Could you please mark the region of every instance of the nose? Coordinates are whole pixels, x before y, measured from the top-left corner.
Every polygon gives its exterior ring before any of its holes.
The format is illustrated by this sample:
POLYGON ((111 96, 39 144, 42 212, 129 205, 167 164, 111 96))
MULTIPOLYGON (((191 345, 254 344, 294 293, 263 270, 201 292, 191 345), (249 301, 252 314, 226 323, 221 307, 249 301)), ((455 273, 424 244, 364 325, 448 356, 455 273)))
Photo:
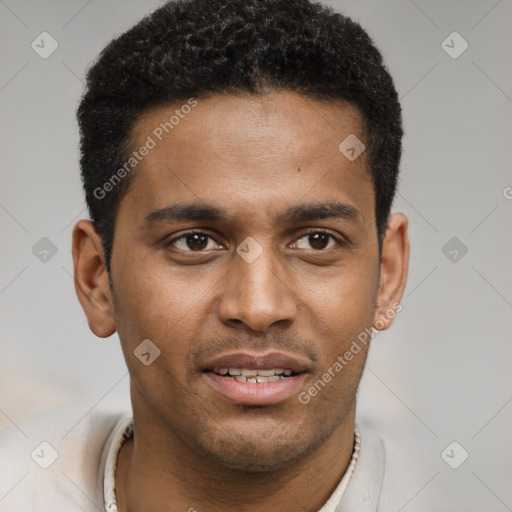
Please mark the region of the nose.
POLYGON ((297 313, 297 305, 292 288, 283 275, 278 275, 278 267, 271 249, 264 249, 263 253, 254 261, 248 263, 235 254, 232 269, 225 278, 224 285, 218 304, 218 311, 219 319, 226 325, 239 329, 249 329, 253 331, 262 332, 275 325, 288 326, 295 320, 297 313))

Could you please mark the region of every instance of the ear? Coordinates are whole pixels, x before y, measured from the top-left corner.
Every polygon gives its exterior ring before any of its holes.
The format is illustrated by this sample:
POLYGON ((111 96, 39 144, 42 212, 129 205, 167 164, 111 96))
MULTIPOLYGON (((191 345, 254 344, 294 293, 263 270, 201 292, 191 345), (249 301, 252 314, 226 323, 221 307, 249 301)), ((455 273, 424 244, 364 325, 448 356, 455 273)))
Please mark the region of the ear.
POLYGON ((380 272, 380 283, 377 298, 377 303, 374 318, 374 328, 380 331, 388 329, 392 324, 396 313, 402 309, 400 302, 406 285, 408 270, 410 248, 408 234, 408 219, 403 213, 394 213, 388 219, 388 227, 383 241, 380 272))
POLYGON ((104 253, 100 237, 96 232, 91 222, 87 220, 81 220, 74 226, 73 233, 72 251, 74 270, 74 280, 76 293, 87 318, 89 327, 96 336, 103 338, 110 336, 116 331, 116 327, 113 315, 113 310, 104 253))

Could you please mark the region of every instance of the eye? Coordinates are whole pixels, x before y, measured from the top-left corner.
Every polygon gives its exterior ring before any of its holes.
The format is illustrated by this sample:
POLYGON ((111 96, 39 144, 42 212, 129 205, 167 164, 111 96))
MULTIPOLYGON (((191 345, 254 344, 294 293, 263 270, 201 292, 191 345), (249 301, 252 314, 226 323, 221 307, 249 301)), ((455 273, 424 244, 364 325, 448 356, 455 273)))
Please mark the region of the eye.
POLYGON ((341 241, 333 235, 327 232, 319 230, 315 230, 305 234, 299 238, 295 244, 295 248, 304 249, 312 249, 316 251, 322 251, 331 248, 336 245, 343 245, 341 241), (310 247, 303 246, 309 244, 310 247), (328 244, 332 241, 331 245, 328 244))
POLYGON ((181 236, 170 241, 165 246, 173 246, 182 251, 187 252, 199 252, 210 249, 213 249, 214 247, 209 246, 209 241, 213 241, 213 237, 203 232, 198 231, 194 232, 190 232, 182 234, 181 236))
MULTIPOLYGON (((166 243, 166 247, 172 246, 181 251, 186 252, 200 252, 215 249, 215 242, 213 238, 205 232, 197 231, 190 231, 166 243)), ((291 246, 295 249, 303 249, 317 251, 325 251, 337 245, 342 246, 343 242, 332 234, 321 230, 315 230, 304 234, 291 246)), ((223 248, 223 245, 217 244, 218 247, 223 248)))

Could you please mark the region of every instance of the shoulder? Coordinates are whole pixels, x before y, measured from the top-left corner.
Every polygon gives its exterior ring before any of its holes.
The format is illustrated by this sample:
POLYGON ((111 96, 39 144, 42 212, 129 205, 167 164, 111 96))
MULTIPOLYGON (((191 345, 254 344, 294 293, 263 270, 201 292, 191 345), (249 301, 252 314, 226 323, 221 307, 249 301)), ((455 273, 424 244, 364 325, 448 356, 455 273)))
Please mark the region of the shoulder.
POLYGON ((417 431, 407 426, 396 426, 388 428, 360 419, 356 422, 360 432, 361 442, 359 456, 346 492, 337 511, 354 510, 370 512, 400 510, 410 504, 411 508, 419 512, 436 510, 435 499, 430 491, 420 492, 437 472, 437 460, 433 460, 432 453, 427 443, 422 442, 417 431))
POLYGON ((435 500, 430 491, 428 484, 437 472, 437 461, 431 450, 431 443, 426 441, 431 434, 424 428, 420 429, 421 425, 413 426, 409 424, 398 425, 394 423, 392 427, 386 428, 382 427, 377 434, 381 440, 384 447, 385 457, 385 468, 378 510, 399 510, 408 506, 418 512, 430 512, 438 509, 434 504, 435 500))
POLYGON ((52 510, 56 512, 63 510, 103 510, 102 478, 106 455, 106 448, 115 432, 131 417, 131 411, 122 410, 112 411, 91 407, 91 404, 81 401, 50 409, 29 418, 0 433, 0 512, 27 512, 39 510, 52 510))

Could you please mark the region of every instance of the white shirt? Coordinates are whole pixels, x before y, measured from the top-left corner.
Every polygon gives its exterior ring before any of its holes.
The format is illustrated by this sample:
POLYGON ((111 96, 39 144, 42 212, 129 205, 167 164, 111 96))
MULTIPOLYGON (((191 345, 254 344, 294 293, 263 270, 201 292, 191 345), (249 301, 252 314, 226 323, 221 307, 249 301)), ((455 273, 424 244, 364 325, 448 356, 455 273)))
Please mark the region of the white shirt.
MULTIPOLYGON (((74 404, 58 407, 38 414, 0 433, 0 512, 70 512, 74 511, 111 512, 116 511, 114 486, 117 457, 123 441, 131 435, 133 426, 131 411, 110 411, 94 409, 84 416, 87 407, 78 402, 74 404)), ((406 503, 411 491, 404 477, 395 473, 397 465, 387 443, 370 426, 358 424, 357 432, 360 436, 360 446, 357 442, 350 466, 331 496, 319 512, 390 512, 397 510, 406 503)), ((415 502, 415 510, 432 512, 435 508, 421 508, 421 503, 415 502)))

